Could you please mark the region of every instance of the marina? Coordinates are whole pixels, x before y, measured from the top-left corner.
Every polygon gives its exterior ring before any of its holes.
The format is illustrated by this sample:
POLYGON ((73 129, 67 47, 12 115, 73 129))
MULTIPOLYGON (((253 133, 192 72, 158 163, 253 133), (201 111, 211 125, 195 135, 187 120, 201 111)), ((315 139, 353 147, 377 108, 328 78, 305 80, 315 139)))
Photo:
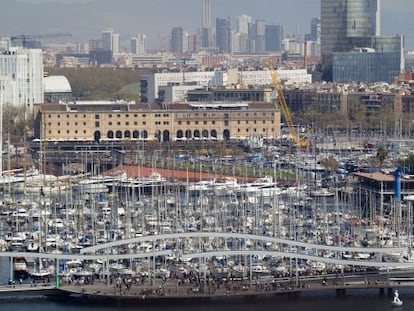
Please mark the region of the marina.
MULTIPOLYGON (((237 289, 231 295, 254 296, 258 294, 257 287, 265 283, 269 292, 291 292, 307 290, 302 284, 312 283, 323 289, 324 274, 336 291, 341 282, 332 283, 333 275, 337 279, 360 272, 363 276, 373 274, 376 288, 388 289, 396 286, 388 280, 399 270, 411 271, 414 264, 411 256, 412 234, 411 229, 412 217, 410 196, 404 193, 406 201, 393 202, 394 192, 388 193, 387 179, 382 183, 383 196, 388 195, 389 201, 378 204, 376 196, 370 195, 371 205, 361 204, 360 183, 366 176, 359 172, 345 172, 346 165, 340 170, 328 170, 319 164, 320 159, 336 155, 330 152, 318 154, 297 153, 287 166, 274 160, 272 164, 273 175, 243 176, 240 159, 232 159, 233 175, 208 174, 208 169, 217 163, 217 159, 193 158, 173 165, 182 169, 168 170, 164 168, 121 165, 100 175, 82 175, 51 177, 35 171, 31 174, 41 181, 36 191, 18 192, 13 189, 26 189, 25 179, 3 179, 3 200, 1 205, 0 230, 4 238, 0 242, 2 253, 11 260, 9 280, 14 284, 21 283, 48 284, 56 282, 56 286, 71 293, 117 297, 121 292, 114 292, 114 284, 119 286, 123 297, 128 295, 123 291, 132 283, 140 288, 130 296, 140 299, 151 297, 159 298, 158 290, 164 286, 171 298, 186 297, 208 297, 218 285, 225 289, 230 279, 237 289), (60 191, 52 191, 44 180, 54 180, 60 191), (292 174, 290 181, 280 178, 281 172, 292 174), (183 291, 171 290, 184 283, 183 291), (142 173, 134 176, 131 171, 142 173)), ((360 159, 358 151, 340 150, 341 156, 351 164, 351 156, 360 159)), ((225 290, 219 293, 215 295, 226 297, 230 294, 225 290)), ((261 163, 250 165, 260 172, 261 163)), ((342 281, 342 288, 350 287, 348 282, 342 281)), ((389 179, 394 183, 394 175, 388 173, 389 179)), ((410 191, 407 185, 402 191, 410 191)))

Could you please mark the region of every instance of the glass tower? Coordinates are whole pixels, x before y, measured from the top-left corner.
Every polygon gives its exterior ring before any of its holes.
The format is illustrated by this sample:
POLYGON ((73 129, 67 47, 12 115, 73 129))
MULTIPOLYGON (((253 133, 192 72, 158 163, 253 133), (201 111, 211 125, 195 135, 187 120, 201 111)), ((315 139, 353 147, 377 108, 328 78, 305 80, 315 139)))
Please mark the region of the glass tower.
POLYGON ((324 74, 332 77, 332 54, 335 52, 349 52, 357 46, 357 42, 369 42, 371 37, 379 36, 380 32, 380 0, 321 0, 321 52, 324 74))

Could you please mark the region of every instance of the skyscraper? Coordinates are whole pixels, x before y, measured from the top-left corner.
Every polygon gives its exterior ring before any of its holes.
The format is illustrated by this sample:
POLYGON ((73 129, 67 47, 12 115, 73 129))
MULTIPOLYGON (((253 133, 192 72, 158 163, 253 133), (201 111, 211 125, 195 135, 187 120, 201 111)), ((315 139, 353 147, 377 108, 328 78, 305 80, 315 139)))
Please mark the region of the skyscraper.
POLYGON ((120 53, 120 35, 116 33, 112 34, 112 49, 113 55, 116 55, 120 53))
POLYGON ((283 29, 282 25, 266 25, 265 32, 265 50, 271 52, 282 51, 283 29))
POLYGON ((202 25, 201 30, 202 28, 201 39, 202 47, 205 48, 209 48, 211 45, 212 40, 212 36, 211 13, 211 0, 202 0, 202 25))
POLYGON ((321 22, 321 19, 319 18, 313 18, 311 22, 311 30, 309 38, 310 41, 314 41, 315 42, 320 43, 321 22))
POLYGON ((113 44, 112 46, 113 38, 113 30, 111 29, 104 29, 101 34, 103 45, 103 50, 110 51, 114 50, 113 49, 113 44))
POLYGON ((171 36, 171 52, 174 53, 183 53, 183 37, 184 31, 183 33, 183 28, 179 27, 175 27, 172 29, 171 36))
POLYGON ((146 35, 144 34, 139 34, 136 36, 131 38, 131 53, 134 54, 141 54, 141 55, 146 53, 146 35))
POLYGON ((252 17, 251 17, 247 15, 240 15, 242 16, 238 16, 236 20, 237 22, 237 27, 236 31, 239 33, 244 34, 248 34, 249 30, 249 25, 252 21, 252 17))
POLYGON ((216 43, 217 51, 220 53, 231 53, 231 49, 232 45, 231 40, 231 33, 230 18, 224 19, 217 18, 216 21, 216 43))
POLYGON ((370 48, 384 52, 387 51, 401 53, 401 37, 386 38, 380 36, 380 0, 321 0, 321 50, 323 77, 326 80, 332 80, 333 64, 333 54, 339 52, 343 53, 352 51, 356 48, 370 48))
POLYGON ((211 0, 202 0, 202 28, 211 28, 211 0))

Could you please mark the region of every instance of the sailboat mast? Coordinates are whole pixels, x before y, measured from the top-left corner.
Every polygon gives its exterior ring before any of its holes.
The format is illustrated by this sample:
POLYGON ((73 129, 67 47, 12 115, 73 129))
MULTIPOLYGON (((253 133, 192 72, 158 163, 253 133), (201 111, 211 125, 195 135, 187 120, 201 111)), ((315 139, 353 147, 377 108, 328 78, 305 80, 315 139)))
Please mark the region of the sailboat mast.
POLYGON ((0 89, 0 175, 4 174, 3 173, 3 91, 4 90, 0 89))

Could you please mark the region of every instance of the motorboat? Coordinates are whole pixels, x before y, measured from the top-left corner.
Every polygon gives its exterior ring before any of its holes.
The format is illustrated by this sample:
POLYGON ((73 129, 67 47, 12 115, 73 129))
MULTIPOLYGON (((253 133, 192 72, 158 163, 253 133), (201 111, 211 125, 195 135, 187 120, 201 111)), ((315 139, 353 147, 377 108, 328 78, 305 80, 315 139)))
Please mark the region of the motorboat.
POLYGON ((394 298, 391 302, 392 306, 397 307, 399 307, 403 305, 403 301, 399 298, 399 295, 398 290, 395 290, 394 293, 394 298))

